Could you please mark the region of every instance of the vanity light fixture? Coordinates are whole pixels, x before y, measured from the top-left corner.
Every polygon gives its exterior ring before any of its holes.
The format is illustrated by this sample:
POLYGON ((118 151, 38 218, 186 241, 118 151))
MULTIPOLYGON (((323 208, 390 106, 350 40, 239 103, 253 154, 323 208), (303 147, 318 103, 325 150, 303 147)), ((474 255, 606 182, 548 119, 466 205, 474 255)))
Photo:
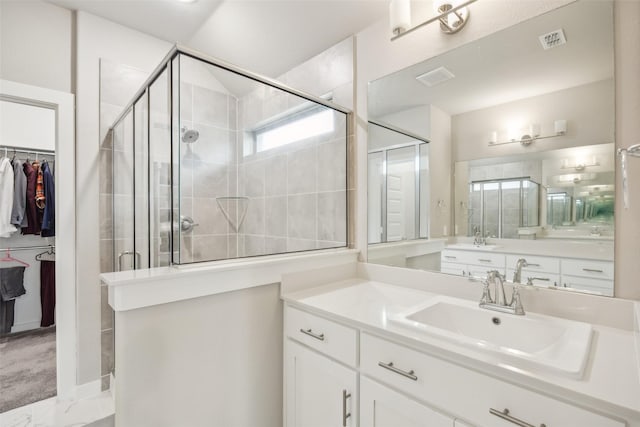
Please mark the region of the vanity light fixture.
POLYGON ((553 138, 559 136, 565 135, 567 130, 567 120, 556 120, 554 123, 555 134, 540 136, 540 124, 530 124, 527 130, 523 131, 523 132, 519 139, 515 137, 510 137, 509 141, 501 142, 497 142, 498 138, 498 134, 497 131, 492 131, 489 136, 488 145, 492 146, 518 143, 525 147, 530 145, 534 142, 541 139, 553 138))
POLYGON ((392 34, 391 41, 395 40, 433 22, 439 21, 441 31, 446 34, 453 34, 459 32, 466 24, 469 18, 469 11, 467 6, 478 0, 434 0, 434 6, 436 15, 417 25, 411 26, 411 17, 410 0, 390 0, 390 21, 392 34))
POLYGON ((561 169, 573 169, 578 172, 584 171, 585 169, 589 167, 600 166, 600 163, 596 161, 595 155, 590 163, 583 162, 585 161, 576 160, 573 165, 570 165, 568 161, 566 159, 562 162, 561 169))

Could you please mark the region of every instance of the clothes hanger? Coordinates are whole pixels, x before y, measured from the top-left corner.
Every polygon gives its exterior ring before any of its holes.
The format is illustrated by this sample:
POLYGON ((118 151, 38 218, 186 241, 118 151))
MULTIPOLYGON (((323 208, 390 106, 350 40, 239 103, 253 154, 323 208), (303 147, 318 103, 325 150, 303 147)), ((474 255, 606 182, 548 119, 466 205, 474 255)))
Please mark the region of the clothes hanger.
POLYGON ((7 248, 5 253, 5 257, 1 258, 0 257, 0 261, 9 262, 11 261, 20 263, 26 267, 30 267, 30 264, 27 263, 19 259, 12 257, 10 252, 10 248, 7 248))
POLYGON ((36 255, 35 258, 38 261, 55 261, 55 249, 51 245, 48 250, 43 252, 36 255), (49 256, 53 256, 53 259, 49 259, 43 258, 43 255, 49 256))

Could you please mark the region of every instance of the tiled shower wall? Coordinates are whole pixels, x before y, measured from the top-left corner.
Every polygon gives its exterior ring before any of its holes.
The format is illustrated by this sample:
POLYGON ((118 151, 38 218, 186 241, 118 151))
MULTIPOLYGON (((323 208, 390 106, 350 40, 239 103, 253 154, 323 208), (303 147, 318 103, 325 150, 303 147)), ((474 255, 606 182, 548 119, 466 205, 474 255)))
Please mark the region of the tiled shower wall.
POLYGON ((197 141, 192 143, 181 142, 181 215, 191 217, 198 225, 190 232, 182 233, 181 262, 203 261, 332 247, 346 246, 346 162, 345 157, 346 115, 335 112, 335 130, 330 133, 298 142, 266 152, 246 154, 246 138, 252 138, 247 130, 300 104, 305 100, 265 86, 238 100, 232 95, 191 84, 181 83, 181 125, 187 130, 197 130, 200 135, 197 141), (218 202, 215 197, 247 197, 240 202, 218 202), (233 223, 240 224, 237 233, 223 213, 224 208, 233 223), (243 203, 247 203, 246 216, 241 223, 243 203))
MULTIPOLYGON (((248 211, 239 233, 238 249, 240 256, 248 256, 346 246, 346 233, 347 195, 345 190, 346 172, 346 116, 341 113, 333 113, 335 128, 332 132, 259 153, 246 153, 245 138, 252 138, 244 131, 238 141, 238 195, 249 197, 248 211)), ((243 129, 253 129, 256 125, 299 105, 302 99, 266 87, 241 99, 239 103, 241 113, 240 118, 243 129)))

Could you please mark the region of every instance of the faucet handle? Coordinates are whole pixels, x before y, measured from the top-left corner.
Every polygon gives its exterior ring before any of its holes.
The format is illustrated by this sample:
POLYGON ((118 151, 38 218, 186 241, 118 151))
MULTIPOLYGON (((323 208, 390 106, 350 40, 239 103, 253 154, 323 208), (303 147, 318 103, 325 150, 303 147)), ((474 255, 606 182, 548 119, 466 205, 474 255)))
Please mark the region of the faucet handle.
POLYGON ((526 285, 528 286, 532 286, 535 284, 532 282, 537 281, 550 281, 550 279, 549 278, 533 277, 529 277, 528 276, 526 285))
POLYGON ((481 304, 493 303, 493 299, 491 297, 489 287, 489 281, 484 279, 483 284, 483 293, 481 298, 480 303, 481 304))
POLYGON ((522 305, 521 298, 519 292, 519 287, 516 285, 514 285, 513 290, 512 296, 512 300, 510 304, 514 309, 514 314, 519 315, 524 315, 525 313, 524 309, 522 305))

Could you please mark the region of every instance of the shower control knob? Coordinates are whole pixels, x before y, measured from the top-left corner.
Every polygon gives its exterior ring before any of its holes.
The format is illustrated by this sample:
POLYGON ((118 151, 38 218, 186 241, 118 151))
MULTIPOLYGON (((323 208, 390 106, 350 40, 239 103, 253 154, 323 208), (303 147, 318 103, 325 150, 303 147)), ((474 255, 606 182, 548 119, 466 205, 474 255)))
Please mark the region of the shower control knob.
POLYGON ((198 226, 199 224, 194 222, 194 221, 191 217, 182 215, 180 217, 180 228, 182 232, 188 232, 192 231, 194 227, 198 226))

